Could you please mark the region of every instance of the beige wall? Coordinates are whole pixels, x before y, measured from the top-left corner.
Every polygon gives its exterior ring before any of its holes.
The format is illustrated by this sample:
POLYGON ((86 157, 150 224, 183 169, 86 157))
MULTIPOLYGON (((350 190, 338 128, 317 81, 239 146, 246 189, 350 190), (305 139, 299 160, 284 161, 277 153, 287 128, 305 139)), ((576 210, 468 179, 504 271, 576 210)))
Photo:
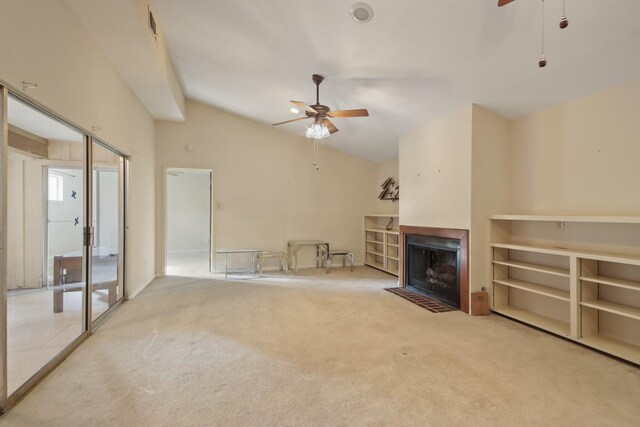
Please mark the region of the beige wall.
POLYGON ((510 182, 510 212, 537 214, 552 213, 581 214, 638 215, 640 211, 640 192, 637 187, 640 182, 640 80, 571 102, 543 110, 512 122, 510 140, 509 170, 510 182))
POLYGON ((470 292, 479 290, 484 287, 491 289, 491 253, 490 244, 492 240, 490 223, 488 219, 490 215, 506 212, 508 208, 508 197, 507 193, 509 178, 507 171, 509 148, 509 121, 498 115, 474 104, 472 120, 472 151, 471 174, 471 224, 469 265, 470 271, 470 292))
MULTIPOLYGON (((371 194, 375 201, 375 205, 371 213, 399 213, 399 201, 393 202, 389 200, 379 200, 378 197, 382 190, 381 185, 387 178, 392 177, 396 182, 396 186, 399 182, 399 159, 396 158, 380 162, 376 166, 376 177, 371 194)), ((402 191, 399 195, 402 196, 402 191)))
POLYGON ((145 109, 101 52, 99 48, 63 1, 22 0, 2 3, 2 14, 12 18, 4 20, 0 30, 0 79, 19 89, 23 80, 37 83, 39 88, 28 90, 28 95, 57 113, 86 129, 91 129, 94 125, 99 127, 98 136, 127 153, 131 154, 129 235, 127 287, 130 295, 138 292, 154 277, 155 261, 154 256, 155 238, 154 215, 155 197, 153 173, 155 164, 153 120, 145 109))
POLYGON ((472 106, 470 105, 451 114, 433 121, 401 137, 399 151, 401 193, 400 214, 400 223, 406 225, 469 229, 471 224, 471 176, 472 106))
MULTIPOLYGON (((640 179, 640 119, 640 80, 584 98, 546 109, 516 120, 507 120, 476 105, 470 106, 427 124, 400 138, 400 179, 402 186, 400 209, 401 224, 437 227, 470 229, 470 291, 490 285, 490 257, 489 244, 493 239, 488 221, 489 215, 501 213, 601 215, 640 215, 640 191, 636 190, 640 179), (453 177, 451 167, 458 158, 462 169, 453 177)), ((586 244, 582 234, 580 246, 589 245, 591 241, 619 241, 637 248, 637 237, 609 230, 599 240, 592 236, 586 244)), ((530 238, 573 237, 572 230, 531 233, 530 238)))
MULTIPOLYGON (((214 249, 226 247, 257 247, 261 249, 285 251, 288 239, 320 239, 329 241, 332 246, 353 250, 358 263, 363 259, 362 215, 374 209, 376 197, 368 191, 376 179, 376 164, 330 148, 323 142, 320 148, 320 171, 314 169, 312 143, 308 139, 199 103, 188 101, 186 107, 186 123, 156 122, 157 148, 157 187, 162 187, 163 168, 174 167, 213 169, 214 225, 214 249), (187 144, 192 144, 195 149, 192 153, 184 149, 187 144)), ((157 260, 164 260, 163 202, 159 196, 156 209, 158 213, 157 245, 157 260)), ((315 265, 308 250, 300 265, 315 265)), ((222 259, 218 256, 217 265, 219 272, 222 259)), ((158 273, 162 272, 164 266, 158 265, 158 273)))

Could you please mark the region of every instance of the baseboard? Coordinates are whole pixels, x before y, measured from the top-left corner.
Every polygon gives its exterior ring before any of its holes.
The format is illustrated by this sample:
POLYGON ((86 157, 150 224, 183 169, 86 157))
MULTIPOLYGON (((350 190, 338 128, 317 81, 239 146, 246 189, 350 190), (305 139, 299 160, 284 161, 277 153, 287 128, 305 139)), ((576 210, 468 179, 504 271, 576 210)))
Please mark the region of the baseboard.
MULTIPOLYGON (((317 268, 322 269, 325 267, 318 267, 314 264, 307 265, 300 265, 297 270, 310 269, 315 269, 317 268)), ((263 267, 263 272, 268 272, 281 271, 279 266, 273 266, 263 267)), ((342 262, 332 264, 332 268, 342 268, 342 262)), ((359 267, 364 266, 364 263, 354 263, 354 267, 359 267)), ((216 271, 212 274, 224 274, 224 269, 221 270, 216 271)), ((290 267, 288 271, 293 271, 290 267)))
POLYGON ((127 296, 127 300, 132 300, 148 287, 158 276, 156 275, 155 274, 151 280, 150 280, 143 286, 132 294, 128 294, 127 296))

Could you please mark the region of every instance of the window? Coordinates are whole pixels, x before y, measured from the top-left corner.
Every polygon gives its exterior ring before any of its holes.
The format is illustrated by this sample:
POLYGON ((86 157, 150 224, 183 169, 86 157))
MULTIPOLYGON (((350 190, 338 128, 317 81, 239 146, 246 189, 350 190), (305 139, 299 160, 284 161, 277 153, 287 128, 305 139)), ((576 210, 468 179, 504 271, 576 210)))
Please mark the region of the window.
POLYGON ((49 175, 48 180, 48 197, 49 201, 63 201, 63 183, 64 181, 62 176, 56 175, 49 175))

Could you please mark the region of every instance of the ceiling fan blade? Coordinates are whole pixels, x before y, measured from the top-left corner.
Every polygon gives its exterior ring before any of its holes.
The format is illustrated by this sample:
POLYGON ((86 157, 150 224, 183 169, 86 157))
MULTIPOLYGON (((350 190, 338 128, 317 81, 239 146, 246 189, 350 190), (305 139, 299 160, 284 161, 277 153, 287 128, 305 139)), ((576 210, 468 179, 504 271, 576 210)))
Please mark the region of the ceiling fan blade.
POLYGON ((506 5, 514 1, 515 0, 498 0, 498 7, 501 7, 506 5))
POLYGON ((315 114, 318 112, 303 102, 299 101, 289 101, 293 104, 299 107, 308 112, 315 114))
POLYGON ((324 123, 327 127, 330 133, 331 134, 332 134, 339 131, 331 121, 327 119, 323 119, 323 125, 324 123))
POLYGON ((275 126, 289 123, 307 119, 312 118, 313 117, 306 117, 302 117, 277 123, 271 125, 274 126, 275 126))
POLYGON ((368 117, 369 115, 368 110, 366 109, 354 109, 352 110, 343 110, 331 111, 327 114, 331 117, 368 117))

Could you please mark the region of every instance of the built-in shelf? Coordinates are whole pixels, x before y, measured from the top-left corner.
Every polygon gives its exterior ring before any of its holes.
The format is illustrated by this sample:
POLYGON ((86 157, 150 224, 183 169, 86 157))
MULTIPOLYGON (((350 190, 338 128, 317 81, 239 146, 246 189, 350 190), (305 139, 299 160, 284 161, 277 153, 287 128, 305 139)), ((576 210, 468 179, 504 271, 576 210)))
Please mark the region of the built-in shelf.
POLYGON ((393 234, 398 235, 400 231, 396 230, 388 230, 380 228, 368 228, 364 230, 367 232, 382 233, 389 234, 393 234))
POLYGON ((544 273, 558 276, 563 277, 570 277, 570 271, 566 269, 559 268, 546 266, 538 264, 523 262, 509 260, 507 261, 500 261, 494 260, 493 263, 497 265, 501 265, 509 267, 544 273))
POLYGON ((389 219, 392 218, 396 219, 400 216, 399 215, 395 213, 391 214, 378 213, 375 213, 371 214, 367 214, 363 215, 366 217, 377 218, 385 218, 389 219))
POLYGON ((640 224, 640 216, 583 216, 561 215, 493 215, 489 218, 492 220, 525 221, 550 222, 573 222, 596 223, 610 223, 633 224, 640 224))
POLYGON ((398 228, 399 222, 399 214, 368 214, 364 216, 365 264, 394 275, 398 276, 398 268, 399 232, 398 228), (387 231, 386 227, 392 219, 391 229, 387 231), (382 247, 376 247, 372 251, 371 244, 378 245, 382 245, 382 247))
POLYGON ((631 318, 633 319, 640 320, 640 308, 633 307, 607 301, 601 300, 595 300, 593 301, 582 301, 579 303, 583 306, 588 307, 618 315, 631 318))
POLYGON ((594 251, 578 249, 572 249, 561 247, 534 246, 516 243, 492 243, 492 247, 536 253, 553 255, 570 256, 575 256, 579 258, 587 258, 599 261, 623 263, 640 266, 640 256, 636 255, 631 255, 616 253, 610 253, 599 251, 594 251))
POLYGON ((576 340, 581 343, 611 354, 613 355, 635 363, 640 365, 640 346, 626 341, 604 335, 596 335, 592 336, 586 336, 576 340))
POLYGON ((512 306, 501 306, 499 307, 493 307, 492 310, 503 315, 534 326, 539 327, 561 336, 569 336, 570 332, 570 327, 569 323, 527 310, 512 306))
POLYGON ((628 236, 637 236, 640 216, 608 216, 604 217, 552 215, 493 215, 491 233, 496 242, 492 243, 492 310, 504 315, 624 359, 640 364, 640 342, 637 332, 640 326, 640 246, 629 247, 628 236), (565 236, 561 231, 539 235, 536 231, 548 229, 543 225, 527 224, 525 228, 505 223, 510 221, 535 221, 585 223, 565 236), (613 224, 611 234, 600 232, 594 241, 590 224, 613 224), (532 243, 541 240, 549 242, 545 246, 532 243), (569 302, 565 305, 551 299, 569 302), (619 248, 619 254, 610 251, 619 248), (607 250, 594 250, 597 246, 607 250), (556 319, 568 319, 567 323, 556 319), (532 296, 541 295, 549 299, 532 296), (516 293, 512 289, 523 291, 516 293))
POLYGON ((384 264, 383 264, 379 262, 370 261, 365 264, 380 270, 384 270, 384 264))
POLYGON ((580 280, 588 282, 597 283, 612 286, 628 289, 640 291, 640 282, 615 278, 608 277, 604 276, 581 276, 580 280))
POLYGON ((570 300, 569 292, 529 282, 508 278, 510 279, 494 279, 494 283, 498 283, 506 286, 523 290, 556 299, 566 301, 570 300))

